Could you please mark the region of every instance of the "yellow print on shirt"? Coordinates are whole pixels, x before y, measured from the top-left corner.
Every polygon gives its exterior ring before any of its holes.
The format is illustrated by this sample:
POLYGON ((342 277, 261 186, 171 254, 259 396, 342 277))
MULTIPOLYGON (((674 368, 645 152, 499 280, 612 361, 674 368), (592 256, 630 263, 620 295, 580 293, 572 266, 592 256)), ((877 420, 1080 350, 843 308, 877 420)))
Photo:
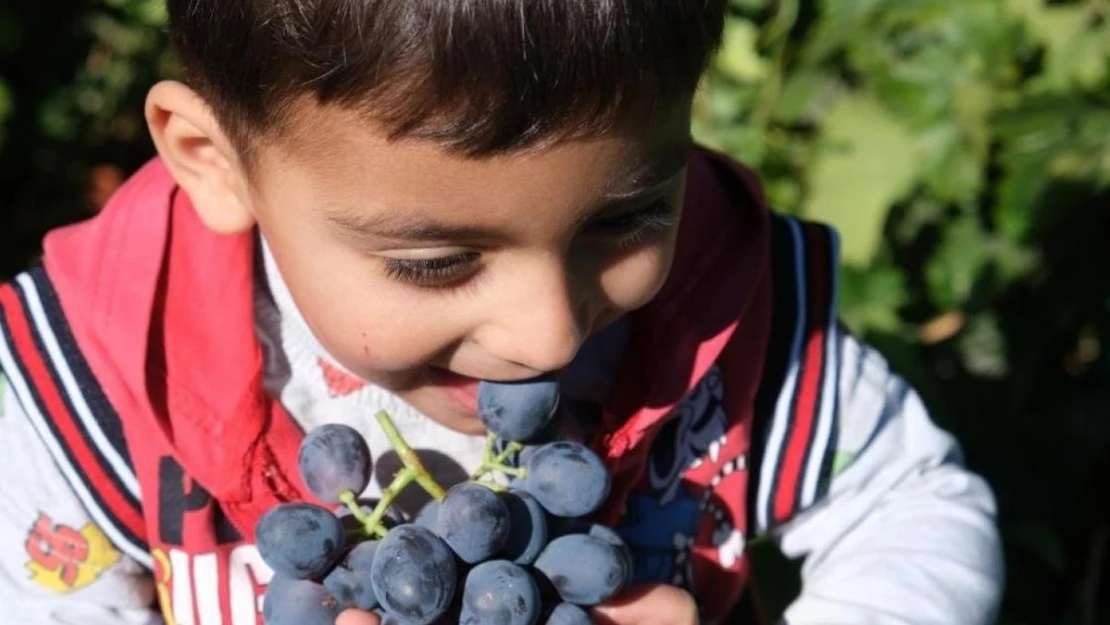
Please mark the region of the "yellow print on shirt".
POLYGON ((92 524, 87 524, 79 530, 65 525, 56 525, 51 517, 41 511, 25 542, 25 550, 30 559, 25 565, 30 572, 30 579, 39 585, 59 593, 68 593, 84 588, 99 578, 104 571, 118 562, 121 557, 100 528, 92 524))
POLYGON ((177 625, 174 615, 173 606, 171 598, 171 585, 173 573, 169 555, 161 549, 155 547, 152 552, 155 563, 155 581, 157 593, 163 616, 167 625, 177 625))

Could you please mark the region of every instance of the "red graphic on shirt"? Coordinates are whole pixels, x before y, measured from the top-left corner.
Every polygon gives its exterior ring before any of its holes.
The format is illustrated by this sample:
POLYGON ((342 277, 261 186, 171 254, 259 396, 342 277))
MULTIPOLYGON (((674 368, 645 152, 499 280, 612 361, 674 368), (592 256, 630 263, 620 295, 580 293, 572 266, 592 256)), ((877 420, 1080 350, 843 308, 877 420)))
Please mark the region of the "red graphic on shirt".
POLYGON ((366 382, 341 370, 322 358, 318 358, 317 361, 329 390, 330 394, 334 397, 347 396, 360 390, 366 386, 366 382))
POLYGON ((76 530, 67 526, 54 526, 50 518, 41 513, 25 544, 25 549, 32 560, 49 570, 59 572, 62 581, 71 586, 75 583, 79 572, 79 565, 88 558, 89 546, 87 540, 76 530))
POLYGON ((25 542, 25 550, 30 559, 26 564, 34 582, 57 592, 69 592, 84 587, 96 580, 102 572, 119 561, 120 555, 100 529, 92 524, 87 524, 80 530, 61 524, 56 525, 50 516, 40 513, 25 542))

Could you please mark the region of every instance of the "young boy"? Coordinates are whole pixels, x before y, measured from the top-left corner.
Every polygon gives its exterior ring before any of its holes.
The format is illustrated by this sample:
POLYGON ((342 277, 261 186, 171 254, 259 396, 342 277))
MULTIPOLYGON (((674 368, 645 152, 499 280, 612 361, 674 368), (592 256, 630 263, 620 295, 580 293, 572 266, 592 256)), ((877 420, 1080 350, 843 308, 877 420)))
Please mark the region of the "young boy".
MULTIPOLYGON (((615 485, 602 519, 615 525, 635 551, 636 586, 595 613, 600 622, 652 625, 748 622, 754 604, 746 545, 754 536, 771 535, 792 558, 805 556, 803 592, 784 615, 789 624, 990 624, 1000 593, 1001 565, 992 494, 984 481, 962 469, 956 441, 932 424, 917 396, 872 351, 841 329, 836 320, 836 238, 828 229, 769 213, 749 170, 691 144, 688 116, 698 77, 720 37, 726 0, 316 0, 169 0, 171 31, 189 79, 154 86, 145 111, 159 157, 136 174, 98 218, 48 235, 44 263, 0 290, 0 623, 239 625, 260 622, 260 599, 271 574, 250 542, 257 517, 276 503, 306 497, 295 470, 301 433, 326 422, 347 422, 365 433, 378 460, 372 498, 398 465, 371 416, 385 408, 443 483, 458 482, 479 463, 483 437, 474 409, 477 380, 520 380, 559 370, 568 432, 589 441, 609 464, 615 485)), ((371 614, 347 612, 341 623, 375 623, 371 614)), ((410 496, 398 513, 413 515, 423 502, 410 496)))

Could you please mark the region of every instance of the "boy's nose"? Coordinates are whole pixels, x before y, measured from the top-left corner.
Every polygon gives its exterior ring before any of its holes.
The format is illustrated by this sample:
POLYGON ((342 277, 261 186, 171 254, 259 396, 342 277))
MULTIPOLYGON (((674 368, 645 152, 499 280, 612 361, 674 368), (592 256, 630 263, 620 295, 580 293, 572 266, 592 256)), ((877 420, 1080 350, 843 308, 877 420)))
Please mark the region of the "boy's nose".
POLYGON ((540 372, 560 370, 572 361, 588 334, 592 321, 592 308, 588 299, 577 290, 565 274, 549 275, 538 278, 505 298, 506 304, 503 309, 494 313, 494 320, 482 342, 485 348, 500 359, 540 372))

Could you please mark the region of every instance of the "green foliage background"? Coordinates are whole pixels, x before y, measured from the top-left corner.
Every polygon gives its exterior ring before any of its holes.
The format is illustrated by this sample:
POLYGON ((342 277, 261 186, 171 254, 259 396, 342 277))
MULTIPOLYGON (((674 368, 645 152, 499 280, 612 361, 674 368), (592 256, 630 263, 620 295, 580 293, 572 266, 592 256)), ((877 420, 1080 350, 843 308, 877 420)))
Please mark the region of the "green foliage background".
MULTIPOLYGON (((1110 4, 1104 0, 733 0, 724 48, 709 73, 694 116, 697 137, 759 169, 776 208, 836 224, 843 238, 842 314, 852 329, 876 345, 921 390, 938 421, 961 438, 970 466, 988 478, 998 494, 1007 553, 1007 593, 1000 624, 1088 625, 1110 622, 1110 362, 1101 351, 1110 331, 1110 4)), ((104 181, 106 164, 127 173, 152 154, 140 114, 146 86, 175 70, 165 46, 161 0, 61 0, 33 3, 0 6, 0 277, 12 275, 34 257, 44 230, 88 215, 96 203, 90 184, 104 181)))

